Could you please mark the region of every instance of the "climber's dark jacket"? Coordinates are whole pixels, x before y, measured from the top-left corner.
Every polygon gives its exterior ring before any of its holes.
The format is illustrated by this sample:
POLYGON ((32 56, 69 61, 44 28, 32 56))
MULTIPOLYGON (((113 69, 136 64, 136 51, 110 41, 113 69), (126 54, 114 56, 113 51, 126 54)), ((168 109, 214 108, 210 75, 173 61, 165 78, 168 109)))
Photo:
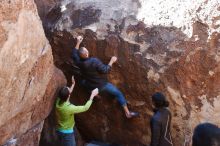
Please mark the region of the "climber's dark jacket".
POLYGON ((170 111, 166 108, 161 108, 156 111, 151 120, 151 145, 149 146, 173 146, 170 131, 171 118, 171 114, 170 111))
POLYGON ((86 59, 81 59, 78 53, 78 50, 74 48, 72 51, 72 56, 73 60, 76 64, 79 67, 84 79, 85 79, 85 83, 87 87, 91 90, 95 88, 101 88, 105 85, 107 84, 107 78, 105 74, 109 73, 111 67, 108 65, 103 64, 99 59, 91 57, 86 59))

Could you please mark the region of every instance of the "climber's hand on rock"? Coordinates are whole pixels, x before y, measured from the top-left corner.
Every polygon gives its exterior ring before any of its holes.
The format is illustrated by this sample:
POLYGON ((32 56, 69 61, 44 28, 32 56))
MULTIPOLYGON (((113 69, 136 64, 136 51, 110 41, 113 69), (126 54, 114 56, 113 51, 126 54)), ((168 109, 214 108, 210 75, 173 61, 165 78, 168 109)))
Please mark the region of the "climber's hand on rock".
POLYGON ((111 65, 117 61, 117 57, 115 56, 113 56, 110 61, 108 65, 111 66, 113 66, 111 65))
POLYGON ((97 96, 99 92, 98 88, 97 88, 93 90, 92 90, 90 98, 90 100, 93 100, 95 96, 97 96))
POLYGON ((79 44, 83 41, 83 37, 82 36, 78 36, 77 39, 77 43, 79 43, 79 44))
POLYGON ((77 42, 75 48, 76 49, 78 50, 82 41, 83 41, 83 37, 82 36, 78 36, 77 38, 77 42))
POLYGON ((114 64, 117 60, 117 57, 115 56, 114 55, 111 59, 114 64))
POLYGON ((112 64, 116 62, 117 61, 117 57, 115 56, 113 56, 110 61, 112 64))

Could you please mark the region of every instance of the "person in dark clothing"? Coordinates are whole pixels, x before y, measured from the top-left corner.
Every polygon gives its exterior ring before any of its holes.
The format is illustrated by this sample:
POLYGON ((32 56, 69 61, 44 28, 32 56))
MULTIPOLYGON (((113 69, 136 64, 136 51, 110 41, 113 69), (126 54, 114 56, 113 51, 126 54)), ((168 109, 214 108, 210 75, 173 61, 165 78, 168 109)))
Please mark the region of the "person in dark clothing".
POLYGON ((165 96, 161 93, 157 92, 152 96, 152 100, 155 107, 154 112, 155 112, 152 118, 151 119, 151 145, 149 146, 173 146, 172 140, 170 132, 171 118, 171 114, 169 110, 166 108, 169 106, 169 102, 167 101, 165 96))
POLYGON ((193 135, 193 142, 192 146, 220 146, 220 128, 219 128, 215 125, 208 123, 202 123, 204 124, 199 124, 195 129, 193 135))
POLYGON ((111 95, 115 97, 123 108, 125 112, 127 118, 130 118, 138 116, 138 112, 130 112, 127 106, 127 102, 124 96, 120 90, 112 84, 108 82, 107 78, 105 74, 109 73, 113 64, 117 61, 117 57, 113 56, 108 64, 109 65, 104 64, 98 59, 93 57, 89 57, 89 51, 84 47, 79 47, 83 39, 80 35, 77 38, 77 43, 75 47, 72 52, 72 56, 73 60, 80 69, 84 79, 82 83, 86 88, 88 90, 92 90, 96 88, 98 88, 100 93, 101 92, 106 92, 111 95))

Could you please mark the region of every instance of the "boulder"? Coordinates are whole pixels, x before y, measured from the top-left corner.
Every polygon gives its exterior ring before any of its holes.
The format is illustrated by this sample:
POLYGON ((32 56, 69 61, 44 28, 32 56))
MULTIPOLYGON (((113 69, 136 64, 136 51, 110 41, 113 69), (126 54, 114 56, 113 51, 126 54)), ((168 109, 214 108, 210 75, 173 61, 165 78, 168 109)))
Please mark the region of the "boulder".
POLYGON ((0 145, 33 146, 38 145, 39 140, 44 121, 52 109, 55 95, 58 88, 65 83, 65 78, 61 71, 56 68, 53 63, 53 58, 51 48, 43 30, 42 24, 37 12, 36 6, 33 0, 4 0, 0 2, 0 79, 0 138, 0 145))
MULTIPOLYGON (((135 119, 127 120, 124 115, 121 108, 115 100, 107 95, 102 95, 102 99, 93 104, 91 110, 76 117, 77 127, 81 135, 86 141, 95 140, 121 144, 129 146, 146 145, 150 143, 150 129, 149 124, 152 111, 151 95, 155 92, 161 92, 166 95, 170 103, 170 109, 172 113, 172 135, 175 145, 189 145, 194 127, 201 122, 211 122, 219 125, 220 99, 220 68, 219 64, 220 34, 220 8, 218 2, 215 0, 204 1, 194 0, 181 1, 181 0, 172 1, 168 0, 114 0, 110 1, 94 0, 72 1, 66 0, 62 0, 54 3, 50 3, 50 10, 41 17, 43 21, 45 31, 52 47, 55 65, 62 70, 69 81, 74 73, 80 80, 80 74, 78 69, 74 67, 74 63, 71 58, 71 50, 75 44, 77 35, 84 35, 84 40, 82 46, 87 47, 91 55, 100 58, 104 63, 108 63, 111 56, 116 55, 119 61, 114 65, 110 74, 108 75, 109 81, 116 85, 125 95, 131 109, 140 112, 140 117, 135 119)), ((76 104, 83 104, 87 100, 88 95, 82 87, 77 86, 72 97, 72 101, 76 104)), ((39 0, 38 10, 40 14, 42 10, 39 6, 46 5, 49 1, 43 0, 39 0)))

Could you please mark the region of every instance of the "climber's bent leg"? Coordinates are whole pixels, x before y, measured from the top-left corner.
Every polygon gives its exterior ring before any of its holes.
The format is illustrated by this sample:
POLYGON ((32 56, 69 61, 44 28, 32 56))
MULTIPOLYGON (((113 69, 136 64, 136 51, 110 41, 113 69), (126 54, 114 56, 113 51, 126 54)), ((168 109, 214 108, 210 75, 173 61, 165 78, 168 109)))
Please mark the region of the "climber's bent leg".
POLYGON ((76 146, 75 138, 74 133, 64 133, 57 131, 58 138, 59 142, 59 146, 76 146))
POLYGON ((115 97, 120 104, 121 106, 125 106, 127 103, 127 102, 124 96, 120 90, 112 84, 111 83, 107 83, 105 86, 100 89, 100 92, 105 92, 115 97))
POLYGON ((126 117, 130 118, 133 117, 138 116, 138 113, 134 112, 130 112, 127 106, 127 102, 124 96, 120 90, 112 84, 111 83, 107 83, 104 87, 99 90, 102 92, 106 92, 111 95, 114 96, 123 108, 126 115, 126 117))

